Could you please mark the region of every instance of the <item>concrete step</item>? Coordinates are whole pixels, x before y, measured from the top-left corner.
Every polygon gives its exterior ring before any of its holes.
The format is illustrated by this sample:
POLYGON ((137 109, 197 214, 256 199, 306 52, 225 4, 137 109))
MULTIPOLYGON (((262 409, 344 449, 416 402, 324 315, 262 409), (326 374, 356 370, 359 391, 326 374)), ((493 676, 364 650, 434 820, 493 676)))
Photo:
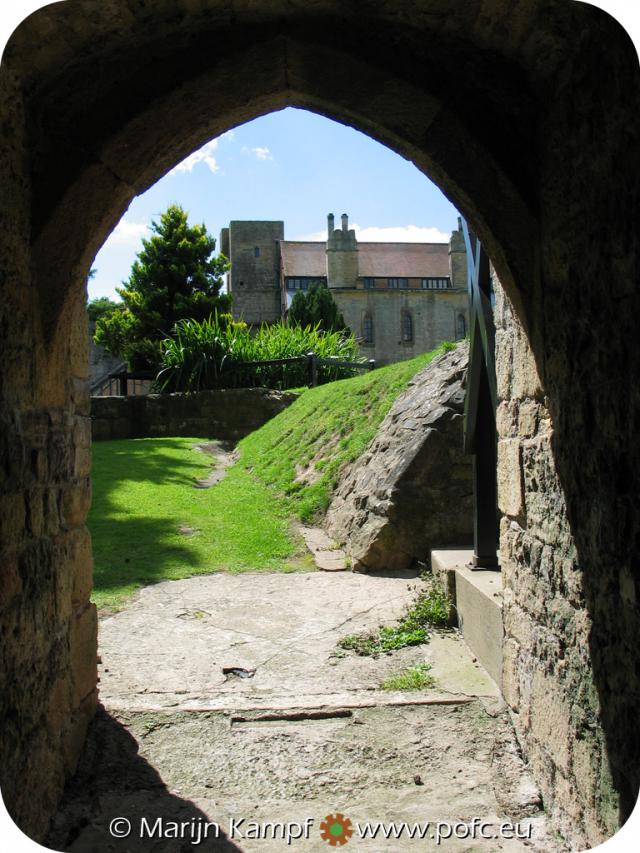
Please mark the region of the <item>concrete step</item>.
POLYGON ((502 608, 502 580, 500 571, 476 570, 471 568, 472 551, 463 549, 440 549, 431 551, 431 563, 434 574, 440 578, 454 601, 458 625, 466 643, 497 685, 501 688, 503 631, 502 608))

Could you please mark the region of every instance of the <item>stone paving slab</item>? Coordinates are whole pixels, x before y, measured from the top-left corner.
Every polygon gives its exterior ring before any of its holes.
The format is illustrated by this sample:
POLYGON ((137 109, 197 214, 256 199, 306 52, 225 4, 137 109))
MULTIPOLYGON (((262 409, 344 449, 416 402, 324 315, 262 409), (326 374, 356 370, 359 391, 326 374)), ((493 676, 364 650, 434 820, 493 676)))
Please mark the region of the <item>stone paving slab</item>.
POLYGON ((379 689, 382 679, 416 662, 431 662, 439 691, 495 697, 498 691, 455 632, 435 633, 430 644, 401 650, 377 659, 340 653, 336 644, 343 636, 397 620, 416 595, 416 578, 371 576, 349 573, 337 575, 315 573, 216 575, 164 582, 144 588, 126 609, 100 621, 100 697, 107 707, 137 709, 171 707, 221 709, 239 707, 299 706, 324 704, 343 705, 365 700, 385 703, 392 698, 379 689), (249 679, 222 673, 228 667, 255 672, 249 679))
POLYGON ((321 528, 302 525, 298 528, 309 550, 313 556, 317 567, 322 571, 347 571, 349 567, 346 552, 321 528))

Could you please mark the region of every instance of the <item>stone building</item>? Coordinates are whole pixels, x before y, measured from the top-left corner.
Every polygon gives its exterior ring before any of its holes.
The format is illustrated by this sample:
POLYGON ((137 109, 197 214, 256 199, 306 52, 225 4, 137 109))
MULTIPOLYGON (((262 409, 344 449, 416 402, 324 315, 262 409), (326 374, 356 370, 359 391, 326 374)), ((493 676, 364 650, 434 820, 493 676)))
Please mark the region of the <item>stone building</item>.
POLYGON ((407 359, 432 349, 441 342, 465 337, 468 323, 466 256, 463 236, 459 226, 447 243, 358 242, 354 230, 349 228, 347 214, 341 216, 341 228, 335 230, 333 213, 328 215, 327 242, 284 240, 284 221, 233 221, 221 233, 220 250, 232 260, 227 282, 229 292, 233 294, 233 314, 251 324, 274 322, 285 317, 296 291, 306 291, 315 281, 329 286, 347 325, 359 339, 362 353, 382 364, 407 359))
POLYGON ((84 523, 91 499, 86 276, 96 252, 135 197, 206 141, 254 117, 291 105, 320 112, 384 142, 433 178, 478 234, 504 286, 496 301, 497 432, 501 562, 504 578, 503 694, 553 827, 573 849, 586 849, 612 836, 632 813, 640 786, 640 564, 640 383, 640 287, 640 76, 637 52, 623 28, 605 12, 574 0, 487 0, 443 5, 439 0, 384 0, 365 4, 293 0, 140 2, 78 0, 49 4, 28 17, 10 39, 0 65, 0 217, 0 459, 0 784, 3 802, 22 831, 41 840, 77 762, 98 701, 96 608, 90 601, 92 578, 91 540, 84 523))

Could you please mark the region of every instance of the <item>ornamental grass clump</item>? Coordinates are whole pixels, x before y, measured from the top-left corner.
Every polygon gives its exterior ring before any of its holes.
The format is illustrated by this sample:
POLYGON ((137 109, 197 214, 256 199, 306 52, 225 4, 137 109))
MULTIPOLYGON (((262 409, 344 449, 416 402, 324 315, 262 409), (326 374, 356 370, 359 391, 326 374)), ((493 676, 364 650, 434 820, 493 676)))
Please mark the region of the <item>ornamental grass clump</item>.
MULTIPOLYGON (((300 387, 308 383, 309 371, 305 356, 313 352, 317 358, 351 362, 361 362, 354 334, 347 332, 322 332, 318 326, 310 327, 289 326, 281 322, 270 325, 263 324, 257 331, 250 330, 244 322, 234 321, 229 314, 215 314, 203 321, 181 320, 176 324, 172 334, 162 344, 162 368, 156 380, 157 387, 163 392, 208 390, 221 388, 262 387, 281 389, 300 387), (242 366, 247 362, 271 361, 284 358, 300 358, 301 361, 283 365, 262 365, 242 366)), ((318 364, 318 384, 352 376, 356 371, 351 368, 318 364)))

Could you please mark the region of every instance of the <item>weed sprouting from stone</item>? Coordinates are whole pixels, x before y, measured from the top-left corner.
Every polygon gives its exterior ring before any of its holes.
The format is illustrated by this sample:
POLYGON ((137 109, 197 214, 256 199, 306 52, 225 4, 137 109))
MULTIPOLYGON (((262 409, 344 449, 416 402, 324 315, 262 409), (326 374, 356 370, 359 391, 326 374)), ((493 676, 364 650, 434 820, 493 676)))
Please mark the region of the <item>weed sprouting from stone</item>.
POLYGON ((429 575, 424 579, 428 586, 419 592, 416 599, 396 626, 380 626, 376 631, 347 635, 337 643, 341 649, 353 651, 359 656, 373 656, 410 646, 420 645, 430 640, 430 628, 448 626, 451 603, 449 598, 433 578, 429 575))
POLYGON ((402 672, 396 675, 389 677, 382 682, 381 687, 385 690, 398 690, 402 691, 423 689, 435 686, 435 678, 430 673, 432 666, 428 663, 420 663, 408 667, 402 672))

